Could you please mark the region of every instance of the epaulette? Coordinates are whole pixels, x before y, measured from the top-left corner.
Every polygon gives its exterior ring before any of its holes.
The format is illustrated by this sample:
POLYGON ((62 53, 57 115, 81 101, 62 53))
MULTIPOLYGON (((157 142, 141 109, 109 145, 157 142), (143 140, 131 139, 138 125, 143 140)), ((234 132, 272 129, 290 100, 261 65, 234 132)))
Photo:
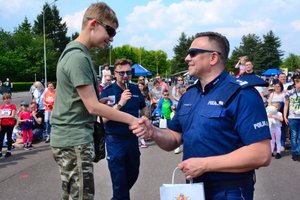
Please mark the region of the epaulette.
POLYGON ((244 76, 240 78, 235 80, 236 83, 240 85, 241 85, 242 88, 251 87, 259 86, 264 87, 268 87, 269 85, 269 83, 268 83, 261 78, 256 75, 247 75, 245 76, 244 76))
POLYGON ((222 102, 224 107, 227 107, 235 97, 240 91, 242 89, 258 86, 264 86, 265 88, 269 84, 259 77, 255 75, 249 75, 242 78, 237 78, 230 76, 225 77, 230 80, 229 81, 228 86, 222 88, 222 90, 218 92, 218 94, 216 97, 216 99, 220 102, 222 102))
POLYGON ((197 82, 199 82, 198 78, 194 83, 188 86, 186 90, 188 90, 194 87, 197 87, 195 86, 200 83, 197 82))

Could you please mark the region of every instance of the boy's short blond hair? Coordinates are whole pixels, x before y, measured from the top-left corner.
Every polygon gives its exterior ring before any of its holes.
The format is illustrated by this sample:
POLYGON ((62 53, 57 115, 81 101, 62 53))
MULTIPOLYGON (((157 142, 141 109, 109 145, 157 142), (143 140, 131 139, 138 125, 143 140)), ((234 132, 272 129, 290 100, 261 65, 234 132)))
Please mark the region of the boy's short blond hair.
POLYGON ((106 3, 102 2, 98 2, 90 5, 85 12, 83 19, 82 26, 83 28, 87 24, 88 18, 91 18, 114 24, 115 24, 117 28, 119 25, 118 20, 116 16, 116 14, 106 3))

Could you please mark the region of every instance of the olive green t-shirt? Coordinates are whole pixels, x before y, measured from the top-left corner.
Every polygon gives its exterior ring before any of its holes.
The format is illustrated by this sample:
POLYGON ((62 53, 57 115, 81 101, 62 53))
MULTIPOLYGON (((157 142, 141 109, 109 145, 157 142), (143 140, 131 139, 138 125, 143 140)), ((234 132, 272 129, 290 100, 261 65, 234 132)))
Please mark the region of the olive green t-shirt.
POLYGON ((56 74, 57 78, 56 97, 52 114, 51 121, 52 126, 51 131, 51 137, 50 144, 54 147, 68 147, 93 142, 93 125, 96 117, 90 114, 86 108, 77 92, 76 87, 86 85, 94 85, 96 81, 96 73, 93 68, 89 52, 85 46, 78 42, 72 41, 67 46, 65 50, 71 48, 81 48, 71 50, 64 54, 58 63, 56 74))

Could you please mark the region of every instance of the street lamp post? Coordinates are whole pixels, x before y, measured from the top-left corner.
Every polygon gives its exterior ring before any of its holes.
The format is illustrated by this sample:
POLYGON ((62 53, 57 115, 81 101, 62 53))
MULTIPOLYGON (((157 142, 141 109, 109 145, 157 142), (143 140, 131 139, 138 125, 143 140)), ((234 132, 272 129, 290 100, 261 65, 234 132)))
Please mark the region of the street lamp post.
POLYGON ((112 45, 109 45, 109 66, 111 66, 112 61, 112 57, 111 52, 112 54, 112 47, 113 49, 112 45))
POLYGON ((158 56, 156 56, 156 75, 158 75, 158 56))
MULTIPOLYGON (((43 8, 43 32, 44 48, 44 79, 45 83, 44 83, 47 88, 47 64, 46 49, 46 40, 45 25, 45 8, 47 7, 43 8)), ((49 6, 57 1, 58 0, 54 0, 53 2, 49 4, 49 6)))

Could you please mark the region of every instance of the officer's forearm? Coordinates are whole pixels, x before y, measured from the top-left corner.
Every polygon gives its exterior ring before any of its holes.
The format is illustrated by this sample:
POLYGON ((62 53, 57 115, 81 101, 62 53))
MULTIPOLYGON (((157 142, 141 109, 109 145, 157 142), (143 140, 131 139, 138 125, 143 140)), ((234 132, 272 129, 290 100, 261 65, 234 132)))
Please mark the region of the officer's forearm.
POLYGON ((270 143, 269 139, 267 139, 250 145, 248 145, 240 148, 228 154, 223 155, 219 156, 207 157, 206 160, 207 171, 222 172, 231 172, 235 173, 246 172, 260 167, 269 165, 271 160, 271 152, 270 143))
POLYGON ((153 133, 151 137, 157 144, 158 146, 164 150, 169 151, 171 151, 180 146, 181 142, 181 134, 173 131, 169 129, 161 129, 153 126, 153 133))

